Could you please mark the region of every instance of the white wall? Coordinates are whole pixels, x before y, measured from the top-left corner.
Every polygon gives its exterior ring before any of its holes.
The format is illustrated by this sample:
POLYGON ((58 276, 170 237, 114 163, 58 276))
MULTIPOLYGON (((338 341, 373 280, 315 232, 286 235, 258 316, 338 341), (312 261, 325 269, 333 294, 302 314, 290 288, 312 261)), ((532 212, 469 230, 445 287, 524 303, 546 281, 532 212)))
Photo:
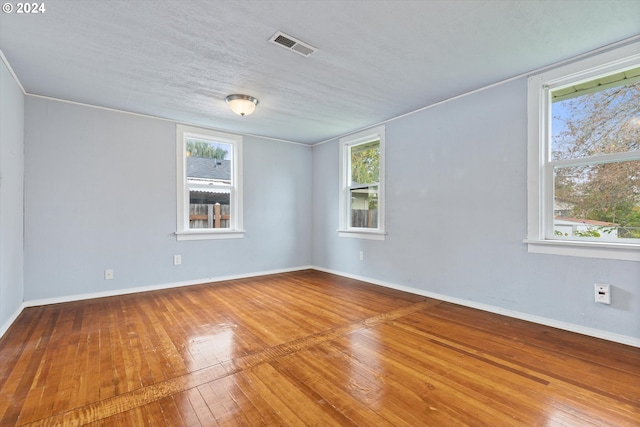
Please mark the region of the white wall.
POLYGON ((310 265, 311 217, 311 147, 244 136, 244 225, 247 233, 243 239, 196 241, 176 241, 176 196, 175 123, 167 121, 35 97, 27 96, 25 113, 25 301, 31 301, 178 283, 310 265), (103 274, 105 268, 114 269, 114 280, 105 281, 103 274), (172 266, 173 254, 182 254, 182 266, 172 266))
POLYGON ((385 242, 338 237, 338 140, 315 146, 313 156, 314 216, 313 265, 347 274, 360 276, 425 293, 439 294, 476 305, 483 305, 543 318, 553 323, 564 323, 629 337, 640 343, 640 263, 536 254, 529 254, 523 241, 527 231, 527 84, 524 77, 422 111, 388 123, 386 129, 386 226, 388 234, 385 242), (612 284, 613 303, 609 306, 594 303, 594 282, 612 284), (360 250, 364 251, 364 261, 359 261, 360 250))
MULTIPOLYGON (((22 121, 20 104, 25 101, 25 213, 24 300, 29 301, 122 290, 312 265, 346 274, 355 275, 401 287, 544 319, 640 340, 640 263, 530 254, 522 241, 526 234, 526 157, 527 149, 526 78, 519 79, 400 118, 387 124, 387 240, 379 241, 338 238, 338 139, 312 148, 254 137, 245 137, 244 153, 245 221, 246 235, 243 240, 175 241, 175 123, 29 96, 25 100, 11 83, 13 95, 5 96, 6 72, 3 68, 2 161, 5 166, 7 116, 16 136, 13 143, 19 152, 22 121), (613 287, 612 306, 593 303, 593 282, 610 283, 613 287), (114 268, 115 280, 104 281, 103 269, 114 268), (183 266, 171 265, 173 254, 182 254, 183 266), (359 250, 364 251, 365 261, 359 261, 359 250)), ((5 240, 5 231, 20 229, 20 207, 13 206, 10 215, 16 227, 0 224, 3 233, 0 323, 21 304, 23 289, 19 266, 15 272, 17 285, 6 286, 5 265, 20 265, 20 239, 5 240)), ((1 209, 6 208, 4 192, 1 209)))
POLYGON ((24 146, 23 140, 24 130, 24 95, 5 64, 0 59, 0 337, 20 310, 23 300, 24 283, 23 270, 23 192, 24 146))

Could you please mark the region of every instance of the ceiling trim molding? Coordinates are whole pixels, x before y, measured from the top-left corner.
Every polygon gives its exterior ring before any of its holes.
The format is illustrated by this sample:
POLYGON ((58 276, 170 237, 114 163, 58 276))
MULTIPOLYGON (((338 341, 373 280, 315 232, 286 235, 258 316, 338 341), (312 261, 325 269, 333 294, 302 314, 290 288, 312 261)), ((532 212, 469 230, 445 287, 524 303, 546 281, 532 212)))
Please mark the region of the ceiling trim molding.
POLYGON ((0 52, 0 58, 6 67, 20 89, 23 95, 27 96, 27 93, 24 88, 7 59, 1 49, 0 52))
POLYGON ((391 122, 441 105, 486 90, 502 85, 521 78, 528 77, 571 63, 614 49, 640 42, 640 34, 621 40, 581 54, 523 73, 508 78, 446 99, 395 117, 343 134, 313 144, 309 144, 313 147, 357 133, 374 127, 383 125, 391 122))
POLYGON ((341 134, 336 135, 330 138, 314 143, 304 143, 254 134, 240 132, 218 128, 211 128, 200 123, 186 122, 179 122, 169 118, 99 106, 47 96, 28 93, 24 88, 3 52, 0 49, 0 58, 7 68, 21 90, 23 95, 52 100, 127 114, 195 126, 246 136, 311 147, 321 145, 374 127, 383 125, 394 121, 444 104, 471 95, 484 91, 521 78, 527 77, 601 53, 640 41, 640 34, 633 36, 554 63, 523 73, 514 76, 437 102, 406 113, 341 134))
POLYGON ((205 129, 239 135, 246 137, 253 137, 280 142, 308 147, 312 145, 298 142, 260 135, 239 132, 231 130, 219 128, 214 128, 200 123, 188 122, 183 122, 163 117, 117 109, 108 107, 100 106, 53 97, 23 92, 25 96, 65 103, 91 108, 99 109, 107 111, 125 114, 164 121, 176 124, 181 124, 189 126, 193 126, 205 129))

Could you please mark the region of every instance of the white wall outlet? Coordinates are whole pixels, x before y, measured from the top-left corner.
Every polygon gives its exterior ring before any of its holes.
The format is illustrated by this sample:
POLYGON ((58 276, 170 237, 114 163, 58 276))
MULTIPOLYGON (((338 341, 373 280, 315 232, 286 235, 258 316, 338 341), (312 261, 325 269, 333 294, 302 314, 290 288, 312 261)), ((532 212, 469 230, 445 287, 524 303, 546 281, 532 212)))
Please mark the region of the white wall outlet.
POLYGON ((611 288, 609 284, 603 284, 595 283, 595 302, 605 304, 611 304, 611 288))
POLYGON ((107 280, 112 280, 114 276, 114 274, 113 269, 105 269, 104 272, 104 279, 107 280))
POLYGON ((365 252, 361 251, 359 253, 359 260, 362 261, 364 260, 364 253, 365 252))
POLYGON ((173 258, 173 264, 174 266, 181 265, 181 255, 174 255, 173 258))

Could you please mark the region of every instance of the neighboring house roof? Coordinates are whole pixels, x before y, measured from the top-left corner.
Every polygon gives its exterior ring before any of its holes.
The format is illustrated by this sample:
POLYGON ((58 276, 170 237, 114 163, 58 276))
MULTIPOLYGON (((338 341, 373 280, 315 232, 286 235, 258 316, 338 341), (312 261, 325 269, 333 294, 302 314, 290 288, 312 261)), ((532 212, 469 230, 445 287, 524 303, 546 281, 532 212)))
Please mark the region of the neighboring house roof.
POLYGON ((555 217, 556 221, 562 221, 570 223, 575 223, 587 225, 600 226, 618 226, 619 224, 608 222, 594 220, 562 217, 555 217))
POLYGON ((573 203, 567 202, 560 200, 555 199, 557 200, 554 200, 554 210, 569 210, 573 209, 574 205, 573 203))
POLYGON ((229 181, 231 178, 231 164, 230 160, 222 160, 210 158, 194 157, 189 156, 186 161, 187 173, 186 172, 187 178, 191 178, 208 179, 229 181))
POLYGON ((198 188, 194 189, 190 188, 190 192, 193 193, 204 193, 225 194, 230 194, 230 190, 226 189, 214 188, 198 188))

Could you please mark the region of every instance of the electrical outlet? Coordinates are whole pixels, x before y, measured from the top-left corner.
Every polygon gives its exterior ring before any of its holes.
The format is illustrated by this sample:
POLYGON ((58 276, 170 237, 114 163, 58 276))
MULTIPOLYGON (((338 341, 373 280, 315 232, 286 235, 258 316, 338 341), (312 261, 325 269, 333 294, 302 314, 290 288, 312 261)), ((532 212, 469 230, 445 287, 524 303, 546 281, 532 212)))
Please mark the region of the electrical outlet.
POLYGON ((611 288, 609 284, 603 284, 595 283, 595 302, 605 304, 611 304, 611 288))
POLYGON ((174 255, 173 258, 173 265, 176 266, 181 264, 181 255, 174 255))
POLYGON ((364 253, 365 252, 361 251, 359 253, 359 260, 362 261, 364 260, 364 253))
POLYGON ((104 272, 104 279, 107 280, 111 280, 114 278, 114 274, 113 269, 105 269, 104 272))

